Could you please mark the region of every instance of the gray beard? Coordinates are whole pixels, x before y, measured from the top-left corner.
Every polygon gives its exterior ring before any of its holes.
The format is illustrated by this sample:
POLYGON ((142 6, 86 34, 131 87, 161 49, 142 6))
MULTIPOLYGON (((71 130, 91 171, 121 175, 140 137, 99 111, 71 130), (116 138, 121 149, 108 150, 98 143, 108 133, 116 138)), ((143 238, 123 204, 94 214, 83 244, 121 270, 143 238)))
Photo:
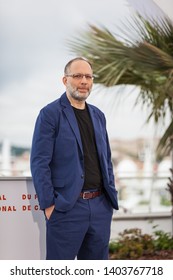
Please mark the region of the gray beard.
POLYGON ((74 90, 69 84, 67 87, 67 89, 69 93, 72 98, 78 101, 85 101, 90 94, 91 90, 88 90, 88 95, 86 96, 80 96, 80 94, 78 90, 74 90))
POLYGON ((72 91, 74 92, 70 92, 71 97, 76 100, 79 101, 85 101, 89 95, 89 94, 86 96, 80 96, 78 91, 72 91))

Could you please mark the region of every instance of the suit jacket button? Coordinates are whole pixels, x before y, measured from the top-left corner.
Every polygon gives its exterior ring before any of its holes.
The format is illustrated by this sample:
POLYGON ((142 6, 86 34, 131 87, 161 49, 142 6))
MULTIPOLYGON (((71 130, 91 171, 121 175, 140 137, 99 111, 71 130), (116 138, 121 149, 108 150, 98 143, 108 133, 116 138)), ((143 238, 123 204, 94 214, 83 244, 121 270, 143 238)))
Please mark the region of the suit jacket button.
POLYGON ((84 178, 84 174, 82 174, 81 176, 82 180, 84 178))

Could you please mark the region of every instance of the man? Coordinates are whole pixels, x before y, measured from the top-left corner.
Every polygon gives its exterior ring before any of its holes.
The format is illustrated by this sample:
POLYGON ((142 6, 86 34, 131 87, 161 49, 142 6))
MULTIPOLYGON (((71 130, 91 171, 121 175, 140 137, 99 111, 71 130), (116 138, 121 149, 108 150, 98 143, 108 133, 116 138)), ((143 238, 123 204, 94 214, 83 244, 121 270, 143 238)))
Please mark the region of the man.
POLYGON ((94 106, 87 104, 86 100, 91 91, 93 83, 93 73, 91 63, 84 58, 78 57, 68 62, 65 67, 63 81, 67 91, 58 99, 44 107, 40 112, 36 122, 31 153, 31 170, 34 184, 38 197, 40 208, 44 210, 46 221, 46 234, 47 254, 46 259, 71 260, 76 258, 80 260, 97 260, 108 259, 108 249, 110 234, 110 230, 113 208, 118 209, 117 196, 117 192, 115 188, 110 148, 106 128, 106 123, 104 115, 99 109, 94 106))

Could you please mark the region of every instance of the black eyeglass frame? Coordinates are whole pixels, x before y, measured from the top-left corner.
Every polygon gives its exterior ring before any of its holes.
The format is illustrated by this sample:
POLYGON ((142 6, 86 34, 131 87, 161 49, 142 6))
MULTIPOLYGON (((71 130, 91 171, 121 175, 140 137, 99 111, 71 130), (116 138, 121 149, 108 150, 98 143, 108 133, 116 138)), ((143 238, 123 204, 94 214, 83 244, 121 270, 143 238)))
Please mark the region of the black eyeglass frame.
POLYGON ((84 76, 86 79, 87 80, 93 80, 94 78, 94 76, 89 74, 82 74, 79 73, 75 74, 67 74, 64 76, 68 77, 72 77, 73 79, 82 80, 84 76))

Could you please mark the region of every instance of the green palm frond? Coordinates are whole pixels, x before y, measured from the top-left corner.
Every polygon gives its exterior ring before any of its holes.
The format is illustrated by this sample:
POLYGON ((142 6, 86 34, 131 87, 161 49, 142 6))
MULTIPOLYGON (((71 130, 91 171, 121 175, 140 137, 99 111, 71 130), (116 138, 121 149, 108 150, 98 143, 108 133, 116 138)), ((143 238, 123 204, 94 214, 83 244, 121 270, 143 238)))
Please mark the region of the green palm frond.
POLYGON ((165 155, 169 154, 171 149, 172 151, 173 149, 173 122, 172 120, 162 137, 157 148, 158 154, 159 157, 161 158, 165 155))
MULTIPOLYGON (((153 117, 156 123, 157 123, 166 116, 167 112, 173 115, 173 24, 168 18, 160 19, 158 23, 156 20, 146 20, 138 15, 131 26, 131 30, 138 35, 136 39, 132 39, 131 32, 128 37, 127 30, 124 26, 124 37, 121 41, 105 27, 97 27, 93 25, 89 25, 89 30, 84 33, 79 37, 70 41, 69 44, 70 49, 76 54, 88 58, 92 63, 95 76, 95 83, 100 84, 106 87, 110 87, 118 85, 134 85, 140 87, 140 92, 136 102, 136 104, 141 103, 147 105, 150 109, 150 114, 147 120, 148 121, 153 117)), ((159 152, 163 151, 168 152, 172 148, 168 139, 173 133, 171 119, 171 124, 166 130, 159 144, 158 149, 159 152), (165 143, 169 143, 166 149, 165 148, 165 143)))

